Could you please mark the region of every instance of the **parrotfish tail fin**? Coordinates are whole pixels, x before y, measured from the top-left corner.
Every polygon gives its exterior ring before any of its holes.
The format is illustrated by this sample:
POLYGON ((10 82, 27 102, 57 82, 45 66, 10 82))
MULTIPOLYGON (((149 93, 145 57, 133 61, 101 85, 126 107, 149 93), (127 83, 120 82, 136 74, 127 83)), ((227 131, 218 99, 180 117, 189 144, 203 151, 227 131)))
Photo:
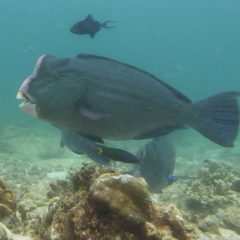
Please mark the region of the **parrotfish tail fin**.
POLYGON ((101 155, 110 159, 114 161, 117 161, 127 163, 139 163, 139 160, 135 155, 123 150, 116 148, 114 148, 103 146, 100 147, 101 155))
POLYGON ((109 21, 105 21, 101 24, 102 28, 109 29, 116 27, 112 25, 114 22, 114 21, 107 20, 109 21))
POLYGON ((216 143, 225 147, 232 147, 236 138, 238 133, 239 123, 239 109, 237 96, 238 97, 240 96, 240 92, 224 92, 208 98, 204 100, 198 102, 193 105, 194 117, 191 126, 200 132, 204 136, 216 143))

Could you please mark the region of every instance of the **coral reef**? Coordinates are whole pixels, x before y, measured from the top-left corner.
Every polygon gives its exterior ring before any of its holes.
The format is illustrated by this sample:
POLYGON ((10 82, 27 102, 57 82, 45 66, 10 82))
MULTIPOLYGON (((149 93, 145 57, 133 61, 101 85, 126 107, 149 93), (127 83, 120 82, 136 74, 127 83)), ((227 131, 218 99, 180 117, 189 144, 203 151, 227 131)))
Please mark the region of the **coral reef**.
MULTIPOLYGON (((237 168, 220 161, 205 161, 199 168, 194 176, 186 180, 177 182, 165 189, 162 194, 156 196, 156 201, 160 203, 170 202, 175 203, 178 208, 181 209, 184 214, 185 219, 196 225, 205 237, 199 239, 240 239, 236 236, 240 233, 240 223, 239 219, 240 199, 239 185, 240 173, 237 168), (231 235, 236 237, 235 238, 227 238, 231 235)), ((192 170, 190 174, 194 174, 192 170)))
POLYGON ((138 178, 125 174, 121 174, 107 169, 91 166, 89 167, 85 166, 82 170, 71 177, 73 186, 72 190, 59 195, 49 206, 49 210, 44 222, 41 227, 40 235, 42 239, 61 240, 86 240, 90 239, 107 240, 117 239, 128 240, 187 240, 197 239, 197 233, 193 227, 186 223, 178 209, 173 205, 160 205, 153 203, 146 183, 142 178, 138 178))
POLYGON ((207 215, 216 213, 219 208, 224 208, 235 203, 238 204, 240 195, 235 191, 232 190, 237 188, 236 180, 240 179, 239 178, 239 173, 231 167, 225 164, 211 161, 205 161, 204 165, 199 171, 196 179, 192 181, 186 190, 186 204, 187 208, 202 215, 207 215))
MULTIPOLYGON (((0 227, 0 239, 11 240, 31 239, 36 240, 139 240, 190 240, 194 239, 201 240, 240 240, 240 174, 236 166, 232 167, 220 161, 206 161, 202 167, 202 162, 192 163, 191 171, 177 172, 180 176, 190 176, 178 180, 158 194, 154 194, 148 191, 148 186, 142 178, 137 178, 127 174, 122 174, 131 172, 128 166, 122 166, 118 163, 114 163, 116 169, 121 169, 121 173, 109 168, 98 167, 94 164, 84 164, 83 161, 88 162, 85 158, 75 158, 71 155, 66 158, 49 158, 47 166, 45 161, 40 161, 37 154, 28 154, 35 160, 24 159, 26 155, 19 157, 8 155, 3 152, 0 156, 0 174, 5 183, 0 182, 0 209, 2 204, 7 211, 2 216, 0 227), (80 171, 72 170, 68 175, 68 169, 77 169, 82 166, 80 171), (5 185, 6 180, 12 191, 5 185)), ((186 163, 185 159, 181 159, 185 168, 186 163)))
POLYGON ((191 222, 195 222, 198 226, 200 230, 208 234, 213 234, 211 239, 239 239, 236 234, 240 234, 240 201, 239 182, 240 174, 238 170, 226 164, 221 162, 205 161, 204 166, 199 171, 196 179, 189 184, 186 188, 186 197, 185 201, 186 205, 185 212, 191 211, 188 216, 191 222), (233 238, 229 238, 229 236, 236 236, 233 238), (216 234, 216 238, 212 237, 216 234))
POLYGON ((29 237, 21 236, 22 235, 13 234, 4 224, 0 223, 0 239, 3 240, 33 240, 29 237))
POLYGON ((1 180, 0 181, 0 219, 2 219, 6 217, 11 215, 12 214, 16 211, 16 197, 14 193, 10 190, 7 187, 5 183, 1 180))

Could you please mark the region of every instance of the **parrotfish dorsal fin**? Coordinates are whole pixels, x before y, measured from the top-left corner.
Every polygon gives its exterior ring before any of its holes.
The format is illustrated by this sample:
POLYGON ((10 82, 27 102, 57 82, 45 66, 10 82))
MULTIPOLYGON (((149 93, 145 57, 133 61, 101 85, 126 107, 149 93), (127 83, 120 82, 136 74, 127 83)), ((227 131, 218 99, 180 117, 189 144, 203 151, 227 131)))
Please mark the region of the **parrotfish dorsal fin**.
POLYGON ((135 69, 135 70, 143 73, 149 76, 158 82, 163 85, 171 91, 175 96, 176 97, 181 100, 187 103, 191 103, 192 101, 187 97, 183 94, 174 88, 158 78, 152 74, 148 72, 138 68, 129 64, 124 63, 110 58, 99 56, 88 54, 78 54, 76 57, 80 59, 97 59, 106 61, 113 62, 124 65, 130 68, 135 69))
POLYGON ((90 14, 88 14, 86 18, 86 20, 93 20, 93 16, 90 14))

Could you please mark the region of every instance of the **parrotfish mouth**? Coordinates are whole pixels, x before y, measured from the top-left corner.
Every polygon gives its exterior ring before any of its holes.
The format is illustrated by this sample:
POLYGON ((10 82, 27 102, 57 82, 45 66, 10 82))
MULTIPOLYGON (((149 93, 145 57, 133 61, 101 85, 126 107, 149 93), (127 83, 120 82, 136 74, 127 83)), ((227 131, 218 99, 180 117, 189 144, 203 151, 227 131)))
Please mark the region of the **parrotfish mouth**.
POLYGON ((38 117, 38 115, 36 109, 36 105, 32 99, 32 98, 27 95, 24 91, 19 90, 17 93, 16 98, 16 99, 21 101, 20 105, 19 103, 19 108, 24 112, 34 117, 38 117))

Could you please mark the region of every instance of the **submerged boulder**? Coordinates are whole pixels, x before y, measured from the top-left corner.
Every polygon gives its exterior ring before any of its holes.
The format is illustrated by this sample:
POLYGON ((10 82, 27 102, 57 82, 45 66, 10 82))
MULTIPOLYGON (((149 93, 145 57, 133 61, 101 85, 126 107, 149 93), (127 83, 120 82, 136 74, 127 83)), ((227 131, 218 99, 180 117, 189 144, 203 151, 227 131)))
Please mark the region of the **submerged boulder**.
POLYGON ((87 240, 91 239, 106 240, 166 240, 189 240, 196 239, 196 233, 192 226, 188 225, 182 216, 181 212, 173 205, 160 206, 152 201, 148 186, 143 178, 137 178, 127 174, 122 174, 106 169, 91 166, 90 168, 86 167, 71 178, 75 189, 60 196, 59 198, 50 209, 49 214, 46 221, 42 227, 43 230, 41 235, 42 239, 61 240, 87 240), (87 185, 83 185, 87 178, 89 180, 87 185), (78 182, 78 188, 75 182, 78 182), (86 172, 91 173, 89 176, 86 172))
POLYGON ((101 212, 102 210, 107 211, 107 210, 112 211, 116 214, 120 216, 129 222, 143 222, 151 217, 152 206, 147 184, 143 178, 137 178, 127 174, 121 174, 107 173, 102 175, 95 180, 90 189, 90 199, 94 204, 97 210, 97 211, 101 212))
POLYGON ((26 236, 19 235, 17 234, 13 234, 4 224, 0 223, 0 239, 3 240, 33 240, 30 237, 26 236))

